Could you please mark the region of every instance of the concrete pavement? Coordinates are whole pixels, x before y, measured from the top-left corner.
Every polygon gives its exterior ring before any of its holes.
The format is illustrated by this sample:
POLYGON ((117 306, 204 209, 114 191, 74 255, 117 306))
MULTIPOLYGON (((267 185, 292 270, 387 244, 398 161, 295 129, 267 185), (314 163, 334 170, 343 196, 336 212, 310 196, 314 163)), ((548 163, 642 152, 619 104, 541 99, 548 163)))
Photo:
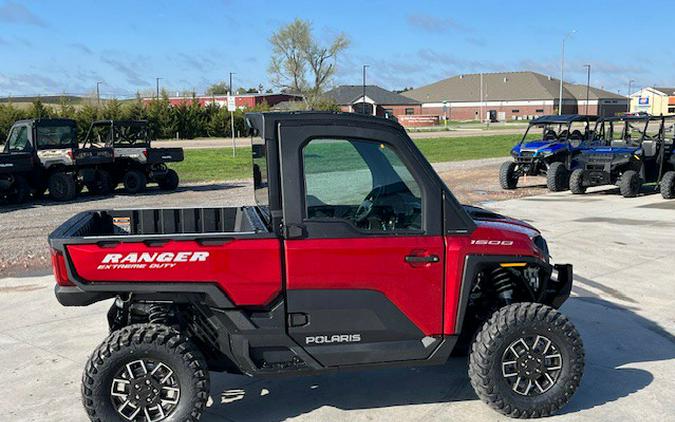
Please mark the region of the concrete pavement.
MULTIPOLYGON (((543 231, 556 261, 574 263, 576 275, 573 296, 562 308, 580 330, 586 348, 587 368, 581 387, 569 405, 551 421, 641 420, 675 421, 675 292, 673 288, 675 260, 672 244, 675 234, 675 201, 665 201, 657 194, 628 199, 612 194, 595 192, 582 196, 558 193, 488 204, 490 208, 527 220, 543 231)), ((211 401, 203 421, 279 421, 289 419, 297 421, 484 421, 509 420, 495 413, 477 399, 468 382, 465 358, 454 358, 444 366, 377 370, 308 377, 255 380, 243 377, 217 374, 212 376, 211 401)), ((101 303, 85 308, 62 308, 53 297, 51 276, 0 280, 0 393, 0 421, 77 421, 86 420, 80 404, 79 380, 86 357, 106 334, 105 316, 109 303, 101 303)))

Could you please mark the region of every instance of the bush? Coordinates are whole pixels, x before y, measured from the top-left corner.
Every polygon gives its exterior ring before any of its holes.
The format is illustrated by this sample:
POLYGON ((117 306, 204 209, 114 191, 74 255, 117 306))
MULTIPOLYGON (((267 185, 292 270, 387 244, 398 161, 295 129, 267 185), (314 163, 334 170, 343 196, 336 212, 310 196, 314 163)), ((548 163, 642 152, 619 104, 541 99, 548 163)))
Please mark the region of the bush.
MULTIPOLYGON (((10 128, 15 121, 26 118, 49 117, 69 118, 76 121, 80 138, 84 138, 92 122, 101 119, 147 120, 151 139, 174 138, 178 135, 182 139, 192 139, 198 137, 231 137, 230 111, 216 104, 200 105, 196 98, 175 106, 171 105, 167 96, 164 95, 145 104, 140 97, 130 101, 108 100, 100 107, 90 103, 75 105, 65 99, 55 105, 46 105, 37 99, 29 108, 21 108, 10 103, 0 104, 0 143, 4 143, 10 128)), ((238 110, 233 113, 235 134, 246 134, 245 111, 238 110)), ((246 111, 265 111, 270 110, 266 103, 246 111)))

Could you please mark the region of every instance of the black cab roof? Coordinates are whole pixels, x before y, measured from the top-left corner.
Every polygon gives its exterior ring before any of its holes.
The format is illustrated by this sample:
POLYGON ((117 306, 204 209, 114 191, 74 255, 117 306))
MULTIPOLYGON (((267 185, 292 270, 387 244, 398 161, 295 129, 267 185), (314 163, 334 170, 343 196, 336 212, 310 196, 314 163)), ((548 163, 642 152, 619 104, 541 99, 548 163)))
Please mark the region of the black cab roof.
POLYGON ((536 118, 530 121, 530 124, 567 124, 572 122, 583 121, 593 121, 597 120, 597 116, 590 115, 568 114, 564 114, 562 115, 547 115, 536 118))

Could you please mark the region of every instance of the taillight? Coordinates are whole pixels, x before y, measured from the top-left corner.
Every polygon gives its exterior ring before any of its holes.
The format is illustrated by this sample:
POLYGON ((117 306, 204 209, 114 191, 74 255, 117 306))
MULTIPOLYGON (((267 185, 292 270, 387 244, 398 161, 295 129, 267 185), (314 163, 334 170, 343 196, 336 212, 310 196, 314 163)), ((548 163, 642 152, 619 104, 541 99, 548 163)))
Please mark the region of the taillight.
POLYGON ((148 153, 147 149, 144 149, 143 151, 143 155, 145 156, 146 159, 148 157, 148 153))
POLYGON ((72 150, 69 150, 68 149, 67 154, 71 160, 74 159, 74 155, 72 150))
POLYGON ((75 286, 69 279, 64 255, 60 252, 52 249, 51 252, 51 258, 54 276, 57 284, 61 286, 75 286))

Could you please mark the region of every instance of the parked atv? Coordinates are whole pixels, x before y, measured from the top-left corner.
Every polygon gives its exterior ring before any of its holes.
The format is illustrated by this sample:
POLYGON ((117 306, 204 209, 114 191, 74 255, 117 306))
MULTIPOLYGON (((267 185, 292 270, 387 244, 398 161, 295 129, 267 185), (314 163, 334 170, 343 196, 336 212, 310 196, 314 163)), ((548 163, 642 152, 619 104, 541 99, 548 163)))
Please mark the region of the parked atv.
POLYGON ((649 183, 660 184, 665 199, 672 195, 675 161, 672 155, 672 128, 675 116, 628 116, 602 118, 597 122, 595 130, 596 138, 602 140, 604 145, 588 147, 573 159, 575 168, 570 178, 570 190, 576 194, 584 194, 589 186, 618 185, 622 197, 634 197, 638 195, 643 184, 649 183))
MULTIPOLYGON (((113 148, 80 148, 78 144, 76 122, 69 119, 34 119, 17 121, 11 128, 5 147, 5 154, 12 156, 30 156, 31 168, 27 171, 22 171, 15 177, 13 186, 21 186, 18 199, 24 198, 26 183, 34 195, 39 197, 48 189, 51 198, 58 201, 73 200, 85 185, 91 193, 104 194, 109 193, 111 186, 111 176, 108 170, 113 161, 113 148)), ((28 163, 24 162, 22 168, 27 170, 28 163)))
POLYGON ((571 159, 577 154, 592 137, 589 123, 597 119, 593 116, 577 115, 550 115, 537 118, 531 121, 522 139, 511 151, 514 161, 507 161, 501 165, 499 178, 502 189, 516 189, 519 178, 525 176, 545 176, 547 180, 547 186, 550 191, 562 191, 568 189, 571 159), (541 137, 535 140, 531 140, 531 134, 541 131, 541 137))
POLYGON ((198 421, 209 399, 209 370, 260 377, 325 373, 348 369, 445 364, 452 352, 471 344, 468 373, 477 395, 495 410, 511 417, 532 418, 552 415, 569 401, 581 381, 584 365, 583 342, 571 321, 557 310, 569 296, 574 279, 571 264, 551 264, 547 244, 539 231, 527 223, 477 208, 462 206, 399 124, 383 118, 347 113, 247 113, 251 125, 255 206, 88 211, 75 215, 49 235, 58 301, 65 306, 84 306, 113 298, 107 317, 111 332, 92 354, 84 370, 82 390, 84 408, 93 421, 198 421))
POLYGON ((167 168, 166 163, 183 161, 184 155, 182 148, 152 148, 146 121, 142 120, 100 120, 92 123, 85 138, 84 145, 101 146, 114 148, 114 169, 113 176, 115 185, 123 183, 126 191, 133 194, 142 192, 146 189, 147 183, 157 183, 162 190, 175 190, 179 184, 179 177, 175 170, 167 168))

